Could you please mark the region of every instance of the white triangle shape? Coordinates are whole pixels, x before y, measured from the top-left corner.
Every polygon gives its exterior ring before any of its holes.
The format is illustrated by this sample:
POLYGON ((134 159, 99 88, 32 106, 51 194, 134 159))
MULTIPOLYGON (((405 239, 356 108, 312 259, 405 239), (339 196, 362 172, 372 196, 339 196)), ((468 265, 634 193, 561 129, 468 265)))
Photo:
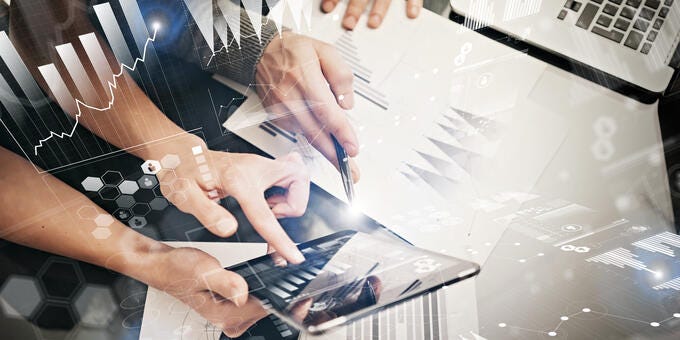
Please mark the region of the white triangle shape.
POLYGON ((280 35, 282 34, 283 15, 285 7, 285 0, 266 0, 266 3, 269 9, 268 19, 273 21, 280 35))
POLYGON ((240 47, 240 7, 237 1, 235 4, 233 0, 217 0, 217 4, 229 28, 232 32, 234 39, 240 47))
POLYGON ((261 43, 262 18, 262 0, 242 0, 244 7, 257 36, 261 43))
POLYGON ((185 3, 189 11, 212 52, 214 53, 213 17, 213 9, 211 1, 199 0, 184 0, 185 3))

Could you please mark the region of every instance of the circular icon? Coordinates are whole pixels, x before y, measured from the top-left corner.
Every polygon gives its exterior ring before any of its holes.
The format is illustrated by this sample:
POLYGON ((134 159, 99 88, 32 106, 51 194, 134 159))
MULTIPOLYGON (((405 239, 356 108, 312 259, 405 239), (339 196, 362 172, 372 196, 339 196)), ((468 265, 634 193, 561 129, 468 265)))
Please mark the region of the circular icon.
POLYGON ((567 232, 577 232, 582 230, 583 229, 582 226, 574 224, 569 224, 561 227, 561 230, 567 232))
POLYGON ((572 245, 567 244, 560 247, 561 250, 564 251, 571 252, 569 251, 574 251, 576 247, 572 245))
POLYGON ((590 251, 590 247, 580 246, 574 249, 575 252, 580 253, 586 253, 590 251))

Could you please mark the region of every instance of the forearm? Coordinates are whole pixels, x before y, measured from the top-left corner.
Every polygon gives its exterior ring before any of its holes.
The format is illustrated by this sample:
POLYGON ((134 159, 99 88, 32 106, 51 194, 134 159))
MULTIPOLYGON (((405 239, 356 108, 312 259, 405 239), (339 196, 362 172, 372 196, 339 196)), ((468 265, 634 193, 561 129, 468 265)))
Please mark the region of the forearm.
POLYGON ((39 175, 28 162, 0 146, 0 203, 4 208, 0 210, 0 237, 9 241, 98 265, 124 274, 149 284, 153 284, 153 273, 157 260, 169 247, 135 232, 114 219, 108 229, 112 234, 104 239, 98 239, 93 233, 97 226, 93 219, 100 214, 111 216, 95 205, 86 197, 52 176, 48 175, 39 175), (79 217, 78 210, 82 215, 86 213, 88 218, 79 217))

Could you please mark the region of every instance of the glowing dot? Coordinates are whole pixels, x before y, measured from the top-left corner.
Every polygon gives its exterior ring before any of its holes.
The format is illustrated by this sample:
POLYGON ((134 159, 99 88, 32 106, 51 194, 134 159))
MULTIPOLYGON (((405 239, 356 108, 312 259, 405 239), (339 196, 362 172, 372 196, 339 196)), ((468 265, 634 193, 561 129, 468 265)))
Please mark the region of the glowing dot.
POLYGON ((518 261, 518 262, 523 263, 527 262, 526 261, 526 259, 521 259, 519 260, 518 261))
POLYGON ((395 121, 394 125, 397 126, 400 124, 400 121, 395 121))
POLYGON ((161 28, 161 24, 159 22, 155 22, 152 24, 152 28, 155 30, 159 30, 161 28))
POLYGON ((434 68, 432 71, 433 74, 436 74, 440 71, 439 70, 438 68, 434 68))
POLYGON ((359 128, 359 131, 363 131, 365 128, 365 126, 361 125, 363 126, 359 126, 358 130, 359 128))
POLYGON ((361 149, 365 148, 365 144, 361 144, 360 146, 360 150, 361 149))
POLYGON ((333 22, 334 21, 338 21, 339 20, 339 16, 338 14, 334 14, 332 17, 333 22))
POLYGON ((384 141, 382 139, 378 139, 377 142, 379 144, 380 144, 384 141))
POLYGON ((654 277, 657 279, 663 278, 664 277, 664 273, 661 271, 658 271, 654 272, 654 277))
POLYGON ((428 99, 432 102, 435 101, 436 97, 433 96, 428 99))
POLYGON ((497 325, 501 328, 505 328, 507 326, 506 323, 500 323, 497 325))
POLYGON ((420 75, 419 73, 415 73, 414 76, 415 79, 417 79, 421 76, 420 75))
POLYGON ((562 316, 561 315, 560 320, 565 321, 569 320, 569 317, 567 316, 562 316))
POLYGON ((657 322, 652 322, 649 324, 653 327, 658 327, 661 325, 657 322))
POLYGON ((680 313, 675 313, 674 312, 673 317, 678 318, 680 318, 680 313))
POLYGON ((487 242, 483 245, 487 246, 491 246, 493 244, 489 242, 487 242))
POLYGON ((338 100, 341 101, 343 101, 345 97, 345 96, 341 94, 341 95, 338 96, 338 100))
POLYGON ((544 253, 538 253, 537 256, 541 257, 545 255, 544 253))
POLYGON ((558 334, 554 331, 552 331, 547 334, 551 337, 554 337, 558 334))
POLYGON ((591 309, 589 308, 583 308, 582 311, 586 313, 592 312, 591 311, 591 309))

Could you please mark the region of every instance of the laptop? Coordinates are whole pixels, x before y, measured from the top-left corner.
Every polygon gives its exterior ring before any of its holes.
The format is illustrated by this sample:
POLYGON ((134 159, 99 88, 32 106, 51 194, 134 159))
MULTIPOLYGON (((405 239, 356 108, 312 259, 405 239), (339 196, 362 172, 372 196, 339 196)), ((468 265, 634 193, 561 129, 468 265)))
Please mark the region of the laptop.
POLYGON ((472 29, 488 27, 562 58, 599 70, 598 75, 590 79, 613 89, 623 84, 656 99, 666 90, 680 61, 678 46, 680 39, 680 0, 505 0, 450 0, 454 13, 464 17, 466 26, 472 29))

